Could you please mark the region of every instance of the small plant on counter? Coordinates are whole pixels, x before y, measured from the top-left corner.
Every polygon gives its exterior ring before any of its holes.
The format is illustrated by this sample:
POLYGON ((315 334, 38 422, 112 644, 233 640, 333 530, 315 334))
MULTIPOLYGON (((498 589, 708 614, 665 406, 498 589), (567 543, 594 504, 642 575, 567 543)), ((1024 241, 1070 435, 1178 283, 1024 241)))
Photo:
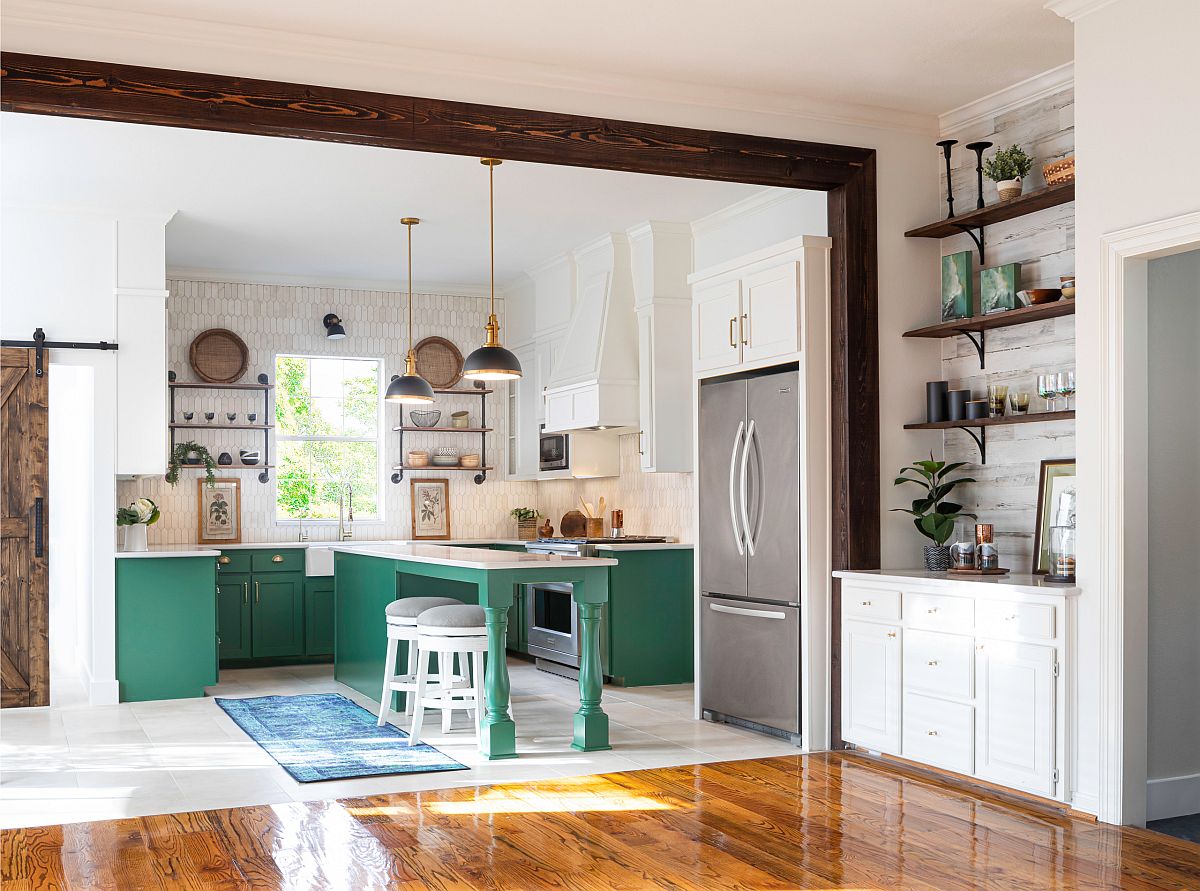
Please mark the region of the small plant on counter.
POLYGON ((1001 199, 1009 199, 1021 195, 1022 179, 1029 173, 1034 161, 1019 145, 1013 145, 1008 148, 999 150, 983 164, 983 173, 996 183, 1001 199))
POLYGON ((537 538, 537 519, 542 516, 536 508, 520 507, 511 510, 509 515, 518 521, 518 539, 523 540, 533 540, 537 538))
POLYGON ((914 518, 914 524, 920 534, 934 541, 934 546, 925 546, 925 565, 929 571, 947 571, 950 565, 949 549, 946 543, 953 534, 956 521, 962 517, 976 518, 975 514, 964 511, 962 505, 944 500, 958 484, 975 482, 974 478, 947 479, 952 472, 963 466, 965 462, 948 463, 934 460, 931 453, 929 460, 919 460, 901 470, 894 482, 897 486, 908 483, 916 484, 925 490, 923 496, 912 501, 910 508, 896 508, 891 511, 907 513, 914 518), (911 472, 919 477, 904 475, 911 472))
POLYGON ((218 465, 206 447, 191 441, 176 444, 172 452, 165 477, 166 482, 173 486, 177 484, 181 466, 189 466, 193 464, 188 459, 194 457, 204 464, 206 471, 206 482, 210 487, 215 484, 215 470, 218 465))
POLYGON ((147 498, 139 498, 127 507, 118 508, 116 512, 116 524, 123 529, 123 550, 127 552, 143 552, 148 550, 147 539, 147 527, 157 522, 160 517, 160 512, 155 502, 147 498))

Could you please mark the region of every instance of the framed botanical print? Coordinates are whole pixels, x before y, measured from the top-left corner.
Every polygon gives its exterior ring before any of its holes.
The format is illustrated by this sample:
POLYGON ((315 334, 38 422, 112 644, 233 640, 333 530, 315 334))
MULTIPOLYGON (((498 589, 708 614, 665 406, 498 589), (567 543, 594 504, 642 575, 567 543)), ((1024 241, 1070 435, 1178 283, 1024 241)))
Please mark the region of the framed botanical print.
POLYGON ((1076 526, 1076 459, 1050 459, 1041 462, 1034 542, 1033 574, 1045 574, 1049 572, 1050 562, 1049 556, 1051 529, 1055 526, 1076 526))
POLYGON ((411 513, 412 539, 417 540, 440 540, 449 539, 451 534, 449 491, 449 479, 414 479, 411 485, 411 513))
POLYGON ((241 514, 240 479, 217 478, 210 487, 203 478, 197 480, 198 496, 198 525, 197 542, 203 544, 228 544, 241 543, 241 514))

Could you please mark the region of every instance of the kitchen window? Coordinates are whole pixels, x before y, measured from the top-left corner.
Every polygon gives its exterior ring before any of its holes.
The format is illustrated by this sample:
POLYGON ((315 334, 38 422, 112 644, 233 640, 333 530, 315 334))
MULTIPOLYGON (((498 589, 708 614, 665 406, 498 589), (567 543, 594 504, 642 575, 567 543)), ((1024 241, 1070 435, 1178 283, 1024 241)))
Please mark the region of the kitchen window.
POLYGON ((277 455, 276 520, 285 522, 305 520, 337 521, 340 495, 352 496, 355 521, 382 520, 382 436, 381 360, 283 355, 276 356, 275 418, 277 455))

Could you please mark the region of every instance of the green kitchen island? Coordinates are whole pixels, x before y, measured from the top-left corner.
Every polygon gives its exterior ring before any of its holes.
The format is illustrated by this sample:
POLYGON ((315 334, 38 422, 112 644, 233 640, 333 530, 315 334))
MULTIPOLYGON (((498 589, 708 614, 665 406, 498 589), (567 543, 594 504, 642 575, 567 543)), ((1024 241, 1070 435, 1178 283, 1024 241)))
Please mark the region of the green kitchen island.
POLYGON ((428 544, 335 545, 335 679, 376 700, 381 697, 386 646, 385 607, 395 599, 408 596, 450 596, 477 603, 485 609, 488 645, 485 675, 486 713, 481 721, 480 750, 490 761, 516 757, 515 724, 509 712, 510 682, 505 656, 508 617, 519 585, 534 583, 571 583, 580 614, 582 646, 579 669, 580 706, 574 717, 573 748, 583 751, 609 750, 608 718, 601 706, 603 678, 600 644, 601 611, 608 598, 608 568, 617 565, 616 559, 576 557, 428 544))

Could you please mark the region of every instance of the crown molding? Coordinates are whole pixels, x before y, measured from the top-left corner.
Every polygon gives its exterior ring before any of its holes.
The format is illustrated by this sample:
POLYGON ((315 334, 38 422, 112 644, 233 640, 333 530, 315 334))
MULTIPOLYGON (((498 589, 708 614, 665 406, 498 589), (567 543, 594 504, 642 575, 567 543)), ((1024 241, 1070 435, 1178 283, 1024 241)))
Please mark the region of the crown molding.
MULTIPOLYGON (((219 270, 191 267, 167 266, 166 279, 173 280, 241 284, 259 284, 324 289, 358 290, 403 294, 407 291, 407 282, 392 280, 343 278, 326 276, 304 276, 237 270, 219 270)), ((413 282, 413 293, 429 296, 454 296, 485 299, 490 295, 487 285, 447 282, 418 282, 413 282)))
POLYGON ((795 197, 796 191, 772 188, 766 188, 759 192, 698 219, 689 224, 694 237, 706 234, 729 224, 737 218, 761 212, 795 197))
POLYGON ((959 132, 979 125, 995 117, 1031 102, 1039 100, 1068 88, 1074 88, 1074 65, 1071 61, 939 115, 939 130, 942 135, 959 132))
MULTIPOLYGON (((433 77, 461 83, 464 78, 501 85, 642 101, 651 100, 703 108, 755 113, 786 118, 929 134, 935 122, 932 115, 785 93, 746 90, 738 87, 632 76, 610 71, 545 66, 538 63, 418 48, 156 14, 108 9, 51 0, 7 0, 4 9, 5 50, 46 54, 64 45, 96 47, 91 51, 109 61, 156 67, 196 67, 177 51, 189 48, 237 56, 220 66, 231 70, 213 72, 271 79, 289 79, 264 72, 264 60, 268 57, 293 63, 296 71, 313 70, 315 63, 326 62, 345 81, 328 85, 365 90, 382 89, 348 72, 378 71, 394 84, 396 76, 408 74, 425 81, 433 77), (178 61, 164 66, 163 51, 169 46, 178 61), (114 40, 120 48, 139 47, 127 54, 114 48, 114 40)), ((441 99, 467 98, 448 94, 441 99)))
POLYGON ((1118 0, 1050 0, 1044 4, 1044 8, 1074 23, 1086 16, 1118 0))
POLYGON ((627 236, 632 242, 655 236, 681 236, 692 237, 692 227, 691 223, 654 220, 648 220, 629 227, 626 231, 627 236))

